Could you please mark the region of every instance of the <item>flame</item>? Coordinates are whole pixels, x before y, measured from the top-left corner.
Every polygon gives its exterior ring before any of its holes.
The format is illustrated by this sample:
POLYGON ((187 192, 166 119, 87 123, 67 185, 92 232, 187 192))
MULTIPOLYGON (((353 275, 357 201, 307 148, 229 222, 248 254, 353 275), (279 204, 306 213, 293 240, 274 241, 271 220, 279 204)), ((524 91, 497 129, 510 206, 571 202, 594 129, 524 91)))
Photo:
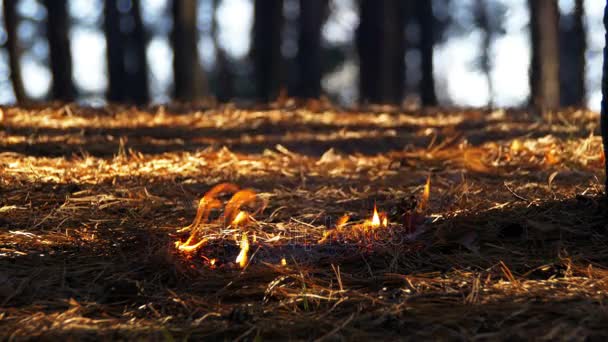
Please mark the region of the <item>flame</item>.
POLYGON ((286 259, 283 257, 281 260, 281 264, 282 266, 286 266, 287 264, 286 259))
POLYGON ((240 252, 235 261, 237 263, 238 263, 241 268, 244 268, 247 264, 248 260, 249 242, 246 232, 242 236, 240 247, 241 248, 240 252))
POLYGON ((225 207, 224 217, 230 222, 236 219, 240 211, 241 206, 252 203, 256 200, 256 196, 255 192, 249 189, 245 189, 239 191, 235 193, 232 197, 227 203, 225 207))
POLYGON ((210 261, 209 262, 210 266, 214 267, 217 261, 217 259, 213 258, 208 260, 210 261))
POLYGON ((430 174, 429 176, 428 174, 427 179, 427 180, 425 185, 420 203, 418 207, 420 211, 422 211, 426 209, 428 202, 430 198, 431 178, 430 174))
POLYGON ((559 163, 560 161, 559 157, 557 156, 556 155, 554 149, 550 150, 545 154, 545 161, 547 165, 554 165, 559 163))
POLYGON ((380 218, 378 213, 376 205, 374 205, 374 210, 373 215, 371 220, 371 224, 372 228, 376 228, 380 226, 381 224, 380 218))
POLYGON ((232 224, 233 226, 237 226, 242 223, 246 221, 248 219, 248 215, 247 213, 243 211, 239 211, 235 218, 233 219, 232 224))
POLYGON ((197 212, 195 218, 191 224, 179 230, 180 232, 183 231, 195 230, 201 222, 206 222, 210 213, 212 209, 220 208, 221 204, 215 197, 222 193, 234 193, 238 191, 238 186, 230 183, 222 183, 215 186, 206 193, 200 200, 198 205, 197 212))
POLYGON ((523 150, 523 144, 518 139, 514 139, 511 144, 510 146, 510 150, 511 154, 515 154, 523 150))
POLYGON ((348 222, 350 218, 348 215, 344 215, 337 221, 336 226, 336 230, 340 231, 348 222))
POLYGON ((382 220, 382 226, 384 227, 388 227, 388 220, 387 216, 384 216, 382 220))

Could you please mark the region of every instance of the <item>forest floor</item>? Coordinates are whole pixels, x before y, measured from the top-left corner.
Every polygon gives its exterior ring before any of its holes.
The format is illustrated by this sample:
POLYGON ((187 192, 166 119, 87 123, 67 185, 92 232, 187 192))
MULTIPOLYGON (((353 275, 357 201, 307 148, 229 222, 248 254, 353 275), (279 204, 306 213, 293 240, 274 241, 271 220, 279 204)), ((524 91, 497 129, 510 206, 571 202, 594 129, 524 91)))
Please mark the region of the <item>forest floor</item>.
POLYGON ((474 339, 509 339, 516 338, 581 340, 590 337, 608 337, 608 308, 604 305, 608 288, 608 207, 601 196, 603 179, 601 143, 597 114, 576 109, 536 116, 520 111, 473 111, 439 110, 395 112, 388 108, 376 108, 366 113, 313 106, 281 109, 241 110, 229 106, 193 112, 179 107, 90 109, 75 106, 48 108, 2 108, 0 127, 0 338, 85 338, 89 339, 146 338, 169 340, 193 338, 251 340, 474 339), (194 219, 199 199, 214 186, 228 181, 227 190, 252 189, 239 194, 250 196, 222 214, 223 196, 204 202, 219 204, 194 230, 183 231, 194 219), (237 225, 233 219, 238 208, 250 215, 237 225), (375 204, 380 213, 378 222, 371 222, 375 204))

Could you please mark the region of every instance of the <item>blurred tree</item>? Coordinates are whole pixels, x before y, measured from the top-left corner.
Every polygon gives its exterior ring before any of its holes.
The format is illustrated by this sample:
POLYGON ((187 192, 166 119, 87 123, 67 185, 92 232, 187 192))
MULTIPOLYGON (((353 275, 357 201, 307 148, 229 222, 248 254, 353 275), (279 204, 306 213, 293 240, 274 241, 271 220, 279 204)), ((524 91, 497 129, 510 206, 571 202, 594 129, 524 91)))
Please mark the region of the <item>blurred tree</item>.
POLYGON ((140 11, 139 0, 105 0, 104 27, 106 38, 109 78, 108 100, 114 102, 133 102, 139 104, 146 104, 149 99, 146 55, 145 50, 147 41, 144 31, 140 11))
POLYGON ((298 68, 298 82, 296 92, 296 96, 304 98, 318 98, 321 94, 321 32, 323 24, 327 16, 328 4, 328 0, 300 0, 299 30, 298 39, 298 52, 296 57, 298 68))
POLYGON ((603 20, 605 37, 604 42, 603 61, 602 86, 602 97, 601 108, 600 125, 603 144, 605 177, 605 194, 608 194, 608 158, 605 157, 608 156, 608 0, 605 7, 603 20))
POLYGON ((281 37, 283 17, 282 15, 283 5, 283 0, 254 0, 254 15, 252 52, 254 67, 254 71, 256 82, 256 89, 258 100, 265 102, 271 101, 277 97, 281 86, 282 60, 281 47, 282 41, 281 37))
POLYGON ((215 49, 215 55, 216 59, 215 66, 215 81, 216 79, 215 95, 220 102, 226 102, 232 99, 234 95, 234 74, 231 61, 224 48, 219 41, 219 37, 217 17, 217 9, 221 0, 213 0, 213 11, 211 29, 211 35, 215 49))
POLYGON ((492 40, 493 32, 490 26, 486 4, 486 0, 476 0, 474 7, 475 19, 476 24, 482 31, 482 38, 480 59, 479 63, 482 71, 485 75, 488 88, 489 99, 488 104, 489 108, 493 106, 493 101, 494 91, 490 73, 491 69, 490 51, 490 47, 492 40))
POLYGON ((173 60, 174 82, 174 95, 177 100, 188 101, 199 100, 208 93, 208 87, 205 75, 199 61, 197 45, 197 0, 173 0, 172 10, 173 24, 173 29, 171 33, 171 39, 174 56, 173 60))
POLYGON ((435 90, 434 73, 433 52, 435 41, 435 17, 433 13, 432 1, 418 1, 414 0, 416 16, 420 27, 420 37, 421 69, 421 79, 419 89, 421 101, 424 106, 433 106, 437 105, 437 99, 435 90))
POLYGON ((356 35, 356 44, 359 56, 360 70, 359 80, 360 98, 362 102, 399 104, 403 98, 405 78, 405 33, 404 26, 405 2, 398 0, 386 0, 382 1, 366 0, 360 0, 360 20, 356 35))
POLYGON ((16 8, 18 4, 18 0, 3 0, 3 13, 7 35, 6 45, 9 57, 10 77, 16 100, 19 103, 23 103, 29 101, 25 91, 21 74, 20 63, 20 57, 21 53, 17 35, 17 29, 19 20, 16 8))
POLYGON ((574 12, 560 16, 560 83, 561 105, 566 106, 576 106, 581 107, 585 106, 586 98, 585 73, 586 34, 584 24, 584 0, 575 0, 574 12))
POLYGON ((531 104, 539 110, 552 110, 558 108, 560 99, 559 68, 559 12, 557 0, 528 0, 530 12, 530 22, 532 49, 532 59, 530 67, 531 104))
POLYGON ((47 24, 46 29, 49 45, 50 67, 53 78, 51 89, 52 98, 58 100, 69 102, 74 100, 75 94, 75 88, 72 76, 72 58, 69 39, 69 20, 66 1, 44 0, 44 4, 47 10, 47 24))

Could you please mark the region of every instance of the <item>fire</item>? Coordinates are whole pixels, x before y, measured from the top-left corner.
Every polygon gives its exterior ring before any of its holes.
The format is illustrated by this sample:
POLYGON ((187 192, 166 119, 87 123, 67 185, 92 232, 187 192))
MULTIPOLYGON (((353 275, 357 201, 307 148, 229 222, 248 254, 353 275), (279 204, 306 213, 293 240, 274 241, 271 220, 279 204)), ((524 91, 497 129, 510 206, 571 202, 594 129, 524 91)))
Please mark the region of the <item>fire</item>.
POLYGON ((235 262, 238 263, 241 268, 243 268, 247 265, 248 261, 249 241, 246 233, 243 233, 240 245, 241 250, 236 259, 235 262))
POLYGON ((248 215, 247 213, 243 211, 239 211, 235 218, 232 220, 232 224, 233 226, 237 226, 240 224, 244 222, 248 219, 248 215))
MULTIPOLYGON (((178 250, 187 253, 194 252, 208 242, 208 238, 204 236, 203 231, 204 224, 209 222, 209 216, 212 210, 222 207, 222 202, 217 197, 222 194, 229 193, 234 193, 230 199, 226 202, 224 214, 218 218, 215 222, 225 224, 229 222, 233 227, 244 226, 251 218, 250 214, 245 211, 241 210, 241 207, 252 204, 257 200, 255 192, 249 189, 239 190, 239 186, 229 183, 222 183, 215 186, 204 195, 199 202, 196 215, 191 224, 179 230, 179 232, 186 231, 190 231, 190 235, 186 241, 176 241, 175 246, 178 250), (219 221, 223 218, 223 222, 219 221)), ((241 243, 241 254, 239 254, 238 262, 243 265, 247 263, 247 254, 249 247, 249 242, 247 236, 243 235, 241 243)), ((257 210, 260 211, 264 208, 264 204, 257 210)), ((235 238, 238 244, 238 238, 236 235, 235 238)), ((215 262, 209 264, 214 266, 215 262)))
POLYGON ((560 161, 559 157, 558 157, 553 149, 550 150, 545 153, 545 161, 547 165, 554 165, 559 163, 560 161))
POLYGON ((428 174, 425 186, 423 192, 422 197, 418 206, 418 211, 423 211, 427 208, 428 202, 430 198, 431 180, 431 176, 429 175, 428 174))
POLYGON ((511 144, 510 147, 510 152, 513 154, 515 154, 523 150, 523 144, 518 139, 514 139, 511 144))
POLYGON ((373 215, 371 221, 371 226, 372 228, 376 228, 380 227, 381 223, 379 215, 377 209, 376 205, 374 205, 374 210, 373 215))
POLYGON ((344 215, 337 221, 336 226, 336 230, 340 231, 348 222, 350 218, 348 215, 344 215))
POLYGON ((287 264, 286 259, 283 257, 281 260, 281 264, 282 266, 286 266, 287 264))

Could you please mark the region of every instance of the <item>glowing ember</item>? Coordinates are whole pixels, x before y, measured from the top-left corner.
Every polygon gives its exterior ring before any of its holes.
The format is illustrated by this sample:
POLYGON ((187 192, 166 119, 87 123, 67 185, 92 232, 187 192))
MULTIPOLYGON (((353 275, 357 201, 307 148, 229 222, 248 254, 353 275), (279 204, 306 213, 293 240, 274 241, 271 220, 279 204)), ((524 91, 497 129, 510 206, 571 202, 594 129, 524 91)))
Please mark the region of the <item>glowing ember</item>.
POLYGON ((281 260, 281 264, 282 266, 286 266, 287 264, 286 259, 283 257, 281 260))
POLYGON ((554 165, 559 163, 560 161, 559 157, 557 156, 554 150, 550 150, 546 153, 545 158, 545 160, 546 164, 550 165, 554 165))
POLYGON ((511 144, 510 147, 510 152, 513 154, 520 152, 522 149, 523 151, 523 144, 518 139, 514 139, 511 144))
POLYGON ((215 266, 215 265, 217 261, 215 258, 213 258, 209 260, 210 267, 211 266, 215 266))
POLYGON ((240 247, 241 248, 240 252, 235 261, 237 263, 238 263, 241 268, 243 268, 247 265, 248 261, 249 241, 246 233, 244 233, 241 240, 240 247))
POLYGON ((371 226, 372 228, 376 228, 380 227, 381 223, 379 215, 377 209, 376 205, 374 205, 374 209, 373 216, 371 222, 371 226))

